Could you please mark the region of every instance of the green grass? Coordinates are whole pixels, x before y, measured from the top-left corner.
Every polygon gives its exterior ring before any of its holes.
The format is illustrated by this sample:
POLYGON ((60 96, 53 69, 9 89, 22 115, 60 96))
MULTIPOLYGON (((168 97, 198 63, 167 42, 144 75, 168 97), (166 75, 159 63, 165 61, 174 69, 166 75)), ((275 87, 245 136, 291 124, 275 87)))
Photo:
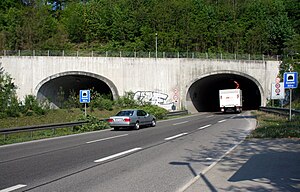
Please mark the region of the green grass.
MULTIPOLYGON (((115 108, 110 111, 105 110, 99 111, 101 110, 96 109, 92 112, 88 107, 87 114, 90 116, 88 119, 93 121, 89 123, 81 126, 64 128, 59 128, 52 130, 31 131, 29 132, 14 133, 3 135, 0 134, 0 145, 22 142, 47 138, 79 133, 109 128, 109 125, 105 122, 95 122, 95 119, 105 119, 111 116, 116 114, 121 108, 115 108), (95 118, 89 118, 94 116, 95 118)), ((77 121, 81 120, 84 116, 84 109, 74 109, 70 110, 66 109, 59 109, 55 110, 51 110, 42 116, 35 115, 31 116, 25 116, 14 118, 10 118, 0 119, 0 129, 12 128, 17 127, 38 125, 51 124, 69 122, 77 121)), ((146 108, 150 110, 154 108, 146 108)))
MULTIPOLYGON (((53 110, 49 111, 46 115, 40 116, 24 116, 16 118, 10 118, 0 119, 0 129, 4 129, 9 128, 26 126, 39 125, 57 123, 70 122, 77 121, 84 116, 84 111, 77 109, 68 110, 64 109, 57 110, 53 110)), ((25 132, 15 133, 3 135, 0 135, 0 145, 2 145, 22 142, 41 139, 61 136, 79 133, 83 130, 75 130, 71 127, 67 128, 60 128, 53 130, 46 130, 25 132)), ((105 111, 95 110, 93 111, 87 110, 87 114, 94 116, 99 119, 103 119, 115 114, 119 109, 115 109, 111 111, 105 111)))
MULTIPOLYGON (((79 120, 81 116, 84 116, 84 111, 79 109, 74 109, 70 110, 64 109, 59 109, 57 110, 50 110, 46 115, 38 116, 37 115, 31 116, 26 116, 14 118, 13 117, 2 119, 0 119, 0 129, 3 128, 8 128, 25 126, 38 125, 55 123, 59 123, 77 121, 79 120)), ((111 111, 101 111, 97 109, 93 111, 87 110, 87 114, 90 115, 94 116, 100 119, 107 118, 112 115, 116 113, 119 109, 115 109, 111 111)))
POLYGON ((257 128, 250 134, 249 138, 300 138, 300 117, 298 116, 293 117, 291 122, 287 119, 289 118, 269 113, 258 111, 255 114, 257 118, 258 124, 257 128))

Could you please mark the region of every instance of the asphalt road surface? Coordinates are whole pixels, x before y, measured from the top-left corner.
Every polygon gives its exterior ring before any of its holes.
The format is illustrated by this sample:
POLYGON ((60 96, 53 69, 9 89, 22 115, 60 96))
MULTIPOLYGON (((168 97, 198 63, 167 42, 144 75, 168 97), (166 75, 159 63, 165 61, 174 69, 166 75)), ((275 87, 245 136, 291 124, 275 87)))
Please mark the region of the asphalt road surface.
POLYGON ((143 128, 137 131, 127 130, 114 131, 108 130, 63 137, 30 142, 5 146, 0 147, 0 192, 19 191, 34 191, 41 192, 45 191, 104 192, 117 192, 121 191, 140 192, 170 192, 179 191, 197 175, 212 165, 240 142, 256 126, 256 121, 249 110, 240 114, 199 113, 191 116, 158 122, 156 127, 143 128))

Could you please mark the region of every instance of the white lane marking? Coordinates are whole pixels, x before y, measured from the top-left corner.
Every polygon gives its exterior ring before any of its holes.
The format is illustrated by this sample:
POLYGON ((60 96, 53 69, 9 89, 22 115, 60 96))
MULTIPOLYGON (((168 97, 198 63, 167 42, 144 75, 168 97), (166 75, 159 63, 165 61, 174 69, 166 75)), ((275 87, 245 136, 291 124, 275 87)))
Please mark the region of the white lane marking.
POLYGON ((170 137, 163 139, 165 140, 170 140, 180 137, 184 135, 187 135, 189 133, 183 133, 170 137))
POLYGON ((223 120, 218 121, 218 123, 221 123, 227 121, 225 119, 223 120))
POLYGON ((19 184, 5 189, 0 190, 0 192, 9 192, 22 188, 27 186, 28 185, 19 184))
POLYGON ((209 124, 204 126, 203 126, 197 129, 201 130, 211 126, 211 124, 209 124))
POLYGON ((177 125, 187 123, 189 121, 182 121, 184 122, 175 123, 172 125, 177 125))
POLYGON ((124 135, 120 135, 106 138, 97 140, 90 141, 86 142, 88 144, 98 142, 107 140, 121 137, 127 136, 129 134, 122 134, 124 135))
POLYGON ((211 115, 209 116, 205 117, 208 118, 215 116, 213 115, 211 115))
POLYGON ((118 153, 107 157, 96 160, 93 162, 97 163, 109 160, 110 159, 112 159, 126 154, 131 153, 135 151, 141 150, 143 148, 135 148, 122 152, 118 153))

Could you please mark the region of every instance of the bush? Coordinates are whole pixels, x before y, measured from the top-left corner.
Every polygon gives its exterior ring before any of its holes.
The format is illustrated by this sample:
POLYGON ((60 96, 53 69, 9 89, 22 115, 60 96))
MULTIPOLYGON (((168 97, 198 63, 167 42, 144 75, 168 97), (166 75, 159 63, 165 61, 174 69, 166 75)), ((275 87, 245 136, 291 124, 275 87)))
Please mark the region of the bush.
POLYGON ((8 117, 19 117, 21 112, 19 105, 19 104, 18 100, 16 96, 12 96, 11 98, 8 106, 10 106, 6 109, 6 113, 8 117))
POLYGON ((154 105, 145 105, 147 106, 143 106, 142 109, 149 113, 153 115, 158 119, 164 119, 166 116, 168 112, 167 110, 158 106, 154 105))
POLYGON ((87 117, 83 116, 79 118, 79 121, 87 121, 89 122, 83 125, 74 127, 73 130, 75 132, 82 132, 95 131, 104 129, 109 128, 109 126, 108 122, 104 121, 101 121, 96 117, 89 115, 85 116, 87 117))
POLYGON ((94 93, 92 97, 94 99, 91 99, 91 103, 89 104, 89 108, 90 107, 92 111, 96 108, 100 110, 107 110, 111 111, 113 108, 114 103, 110 98, 110 96, 101 95, 98 93, 94 93))
POLYGON ((27 116, 32 116, 34 114, 40 115, 44 115, 47 111, 47 107, 46 105, 43 107, 42 103, 39 103, 35 96, 31 95, 26 95, 25 98, 25 103, 23 107, 22 108, 23 111, 21 112, 27 116))
POLYGON ((80 106, 79 100, 79 96, 73 89, 72 91, 71 89, 70 94, 67 100, 65 101, 63 106, 65 106, 63 107, 69 109, 74 108, 79 108, 80 106))
POLYGON ((1 112, 0 118, 10 117, 18 117, 20 116, 20 112, 19 103, 16 94, 16 90, 17 88, 13 82, 11 76, 5 73, 4 72, 0 64, 0 114, 1 112))
POLYGON ((132 92, 126 92, 124 96, 121 97, 116 100, 115 105, 120 108, 134 108, 138 106, 137 102, 138 101, 134 100, 134 93, 132 92))

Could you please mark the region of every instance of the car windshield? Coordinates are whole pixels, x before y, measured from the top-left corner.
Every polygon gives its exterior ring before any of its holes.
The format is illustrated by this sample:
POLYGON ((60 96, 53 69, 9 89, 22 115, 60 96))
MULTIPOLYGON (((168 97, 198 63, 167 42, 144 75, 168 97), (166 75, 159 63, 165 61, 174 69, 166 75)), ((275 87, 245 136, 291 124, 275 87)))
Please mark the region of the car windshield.
POLYGON ((134 111, 121 111, 115 116, 132 116, 134 111))

